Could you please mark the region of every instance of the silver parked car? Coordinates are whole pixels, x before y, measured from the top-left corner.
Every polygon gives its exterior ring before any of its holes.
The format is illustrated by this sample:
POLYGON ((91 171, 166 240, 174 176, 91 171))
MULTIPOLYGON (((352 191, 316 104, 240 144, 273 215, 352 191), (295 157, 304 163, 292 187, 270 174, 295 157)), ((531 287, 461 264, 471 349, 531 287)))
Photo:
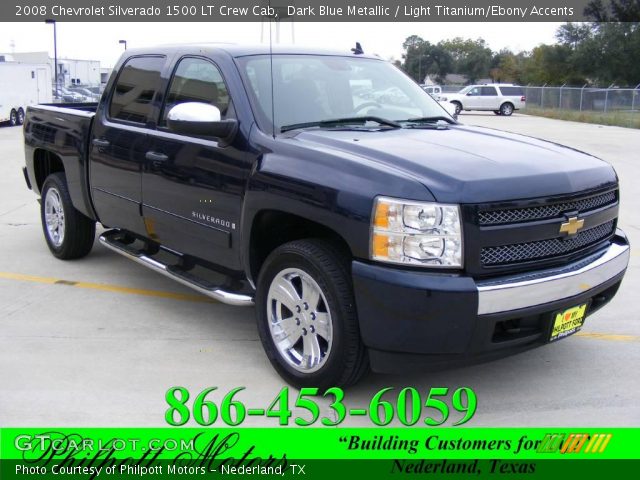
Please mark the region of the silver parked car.
POLYGON ((440 100, 452 103, 455 106, 457 115, 463 110, 468 111, 472 110, 487 111, 492 111, 497 115, 509 116, 516 110, 524 108, 526 99, 523 88, 519 86, 511 84, 485 84, 483 85, 471 85, 464 88, 457 93, 448 94, 441 96, 440 100))

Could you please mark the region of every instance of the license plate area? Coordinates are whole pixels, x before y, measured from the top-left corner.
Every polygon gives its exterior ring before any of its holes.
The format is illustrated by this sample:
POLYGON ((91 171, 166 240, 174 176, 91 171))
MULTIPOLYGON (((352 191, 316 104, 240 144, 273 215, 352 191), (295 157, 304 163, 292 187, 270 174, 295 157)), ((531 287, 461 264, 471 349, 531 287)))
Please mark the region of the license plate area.
POLYGON ((584 303, 561 311, 553 312, 552 317, 551 332, 548 340, 551 342, 562 339, 579 331, 583 326, 588 308, 588 303, 584 303))

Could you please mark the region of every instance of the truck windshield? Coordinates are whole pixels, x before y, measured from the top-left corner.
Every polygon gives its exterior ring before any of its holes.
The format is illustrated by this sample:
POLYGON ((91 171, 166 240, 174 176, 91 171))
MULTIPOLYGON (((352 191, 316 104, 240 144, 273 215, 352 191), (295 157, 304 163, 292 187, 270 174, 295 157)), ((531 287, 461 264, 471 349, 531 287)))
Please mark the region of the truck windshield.
POLYGON ((238 62, 259 125, 262 131, 279 133, 288 130, 293 126, 315 125, 329 129, 332 124, 329 120, 367 118, 376 117, 387 122, 405 121, 412 118, 449 117, 445 110, 416 83, 388 62, 369 58, 311 55, 273 55, 273 87, 271 83, 271 64, 269 55, 239 57, 238 62))

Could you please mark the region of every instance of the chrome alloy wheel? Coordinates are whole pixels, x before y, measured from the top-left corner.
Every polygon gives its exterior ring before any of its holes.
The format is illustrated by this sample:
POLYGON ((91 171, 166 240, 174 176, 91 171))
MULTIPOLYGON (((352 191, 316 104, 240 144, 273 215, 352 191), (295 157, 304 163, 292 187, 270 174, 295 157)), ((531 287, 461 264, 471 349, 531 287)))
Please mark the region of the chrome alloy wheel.
POLYGON ((302 373, 311 373, 317 371, 326 363, 332 349, 333 329, 331 316, 325 296, 318 284, 309 274, 297 268, 289 268, 279 272, 272 280, 267 297, 267 312, 269 319, 269 329, 274 343, 279 353, 289 366, 302 373))
POLYGON ((52 243, 56 247, 60 247, 64 241, 65 229, 65 216, 59 191, 52 186, 47 192, 45 199, 45 217, 47 234, 52 243))

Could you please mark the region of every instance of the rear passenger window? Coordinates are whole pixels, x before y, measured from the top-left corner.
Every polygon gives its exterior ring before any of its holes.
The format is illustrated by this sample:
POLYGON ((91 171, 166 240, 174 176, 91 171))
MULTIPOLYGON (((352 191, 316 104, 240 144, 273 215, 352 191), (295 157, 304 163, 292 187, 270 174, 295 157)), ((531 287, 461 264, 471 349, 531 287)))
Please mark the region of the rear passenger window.
POLYGON ((219 69, 209 61, 198 58, 185 58, 180 61, 171 81, 162 116, 161 124, 165 126, 167 116, 172 107, 185 102, 197 102, 210 104, 215 106, 220 110, 222 119, 226 116, 230 101, 228 92, 219 69))
POLYGON ((118 77, 109 108, 109 118, 139 123, 145 123, 151 112, 153 98, 159 86, 160 80, 160 75, 165 59, 159 56, 133 57, 123 67, 118 77))
POLYGON ((524 94, 522 87, 516 87, 512 86, 510 87, 506 87, 502 86, 504 87, 500 87, 503 96, 523 96, 524 94))
POLYGON ((495 87, 490 86, 490 87, 484 86, 486 87, 481 87, 481 91, 480 95, 483 96, 496 96, 497 94, 495 87))

